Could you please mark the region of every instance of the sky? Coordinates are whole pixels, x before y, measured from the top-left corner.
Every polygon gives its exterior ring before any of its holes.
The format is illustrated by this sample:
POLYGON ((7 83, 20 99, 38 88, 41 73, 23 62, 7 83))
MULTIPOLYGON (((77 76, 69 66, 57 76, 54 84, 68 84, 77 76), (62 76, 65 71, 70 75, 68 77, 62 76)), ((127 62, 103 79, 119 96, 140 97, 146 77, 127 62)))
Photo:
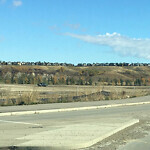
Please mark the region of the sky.
POLYGON ((77 64, 78 63, 93 63, 100 62, 98 63, 115 62, 127 62, 131 63, 138 62, 149 63, 150 61, 150 2, 149 0, 0 0, 0 61, 39 61, 71 63, 77 64))

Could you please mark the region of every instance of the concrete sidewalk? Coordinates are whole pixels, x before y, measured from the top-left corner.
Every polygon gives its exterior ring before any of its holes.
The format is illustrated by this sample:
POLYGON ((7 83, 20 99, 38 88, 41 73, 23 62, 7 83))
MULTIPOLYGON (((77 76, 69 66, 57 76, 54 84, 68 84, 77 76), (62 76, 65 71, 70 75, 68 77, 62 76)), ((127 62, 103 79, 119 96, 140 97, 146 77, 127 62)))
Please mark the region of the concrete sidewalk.
POLYGON ((48 147, 52 149, 76 149, 88 147, 114 134, 134 124, 139 122, 140 121, 136 119, 126 118, 110 118, 109 120, 103 119, 102 118, 100 122, 93 123, 93 122, 86 124, 81 124, 67 125, 63 127, 53 130, 49 130, 34 134, 26 136, 19 138, 16 139, 21 141, 25 139, 26 142, 16 145, 16 146, 21 147, 48 147))

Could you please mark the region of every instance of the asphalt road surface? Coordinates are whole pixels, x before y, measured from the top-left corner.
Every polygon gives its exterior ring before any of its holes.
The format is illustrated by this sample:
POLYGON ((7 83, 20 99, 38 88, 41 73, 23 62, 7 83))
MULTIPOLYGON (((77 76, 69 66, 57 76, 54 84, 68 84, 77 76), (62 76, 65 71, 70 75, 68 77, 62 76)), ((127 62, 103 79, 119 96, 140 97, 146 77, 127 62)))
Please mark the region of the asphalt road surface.
MULTIPOLYGON (((139 119, 140 122, 130 127, 111 136, 102 141, 95 144, 87 148, 82 148, 87 150, 91 149, 96 150, 96 149, 105 150, 116 150, 114 149, 123 150, 131 150, 129 149, 136 150, 141 149, 146 150, 150 149, 150 143, 149 145, 150 138, 149 133, 150 135, 150 104, 143 104, 145 105, 128 106, 116 107, 103 109, 85 110, 80 111, 60 112, 55 113, 35 114, 31 115, 11 116, 0 117, 0 149, 7 146, 11 146, 20 145, 23 143, 31 143, 33 142, 31 137, 39 137, 42 139, 35 139, 40 142, 45 135, 39 133, 44 133, 44 134, 63 129, 64 127, 68 126, 70 127, 74 125, 81 125, 81 130, 83 125, 90 125, 94 127, 98 126, 101 123, 103 123, 101 130, 105 130, 108 126, 105 125, 111 125, 116 124, 120 121, 125 121, 129 119, 139 119)), ((88 126, 86 130, 89 130, 88 126)), ((44 147, 40 147, 41 149, 44 147)))
POLYGON ((118 149, 121 150, 150 150, 150 135, 149 135, 145 137, 140 139, 134 140, 130 142, 124 146, 122 146, 118 149))

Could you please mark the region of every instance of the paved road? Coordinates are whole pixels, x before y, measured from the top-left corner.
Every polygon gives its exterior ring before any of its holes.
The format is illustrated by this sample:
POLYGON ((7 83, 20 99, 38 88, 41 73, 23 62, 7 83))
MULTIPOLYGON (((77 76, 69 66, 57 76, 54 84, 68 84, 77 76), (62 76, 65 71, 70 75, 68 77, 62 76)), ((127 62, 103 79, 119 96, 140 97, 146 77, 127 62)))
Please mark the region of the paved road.
MULTIPOLYGON (((42 137, 45 141, 45 134, 47 133, 51 133, 65 128, 65 127, 70 127, 65 130, 68 130, 72 126, 76 125, 78 128, 81 124, 81 127, 85 127, 85 126, 90 124, 90 127, 99 128, 100 130, 104 130, 110 126, 114 125, 114 124, 118 125, 119 123, 124 121, 125 122, 130 120, 131 119, 138 119, 142 120, 144 119, 148 121, 149 121, 150 111, 150 104, 146 104, 148 105, 127 106, 110 108, 105 109, 89 110, 78 111, 64 112, 52 113, 40 114, 28 115, 18 116, 14 116, 0 117, 0 147, 5 146, 20 145, 24 143, 32 141, 33 142, 30 138, 37 137, 37 135, 40 135, 39 141, 42 141, 42 137)), ((103 149, 99 147, 101 147, 101 143, 96 144, 98 145, 94 145, 93 149, 103 149)), ((104 150, 105 150, 108 145, 108 143, 103 143, 103 146, 104 150)), ((111 150, 113 150, 114 147, 113 142, 110 142, 111 150)), ((149 100, 149 97, 145 97, 142 99, 141 97, 141 100, 149 100)), ((129 143, 133 139, 127 139, 125 143, 129 143)), ((118 148, 120 144, 121 143, 117 143, 116 147, 118 148)), ((85 128, 85 129, 89 130, 89 127, 85 128)), ((122 137, 120 134, 118 139, 122 137)), ((113 141, 113 137, 112 135, 111 141, 113 141)), ((102 106, 103 104, 105 102, 102 102, 102 106)), ((95 102, 98 103, 100 102, 95 102)), ((53 133, 54 134, 57 132, 53 133)))
POLYGON ((150 96, 146 96, 142 97, 139 97, 127 99, 117 100, 113 100, 105 101, 107 100, 102 101, 98 101, 84 102, 80 102, 66 103, 62 103, 46 104, 30 105, 14 106, 0 107, 0 113, 11 112, 25 111, 32 110, 43 110, 52 109, 69 108, 79 107, 94 106, 99 106, 103 105, 118 104, 130 103, 143 102, 149 102, 150 100, 150 96))
POLYGON ((117 150, 150 150, 150 133, 149 135, 145 137, 140 139, 134 140, 130 142, 124 146, 122 146, 117 150))

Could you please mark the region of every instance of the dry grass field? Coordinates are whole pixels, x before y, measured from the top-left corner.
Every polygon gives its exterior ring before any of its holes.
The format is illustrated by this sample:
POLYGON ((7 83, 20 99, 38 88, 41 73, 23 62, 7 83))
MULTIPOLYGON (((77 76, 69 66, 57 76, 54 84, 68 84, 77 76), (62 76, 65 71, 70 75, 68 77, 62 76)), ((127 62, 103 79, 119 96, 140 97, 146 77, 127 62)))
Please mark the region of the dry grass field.
POLYGON ((66 102, 87 101, 93 101, 106 100, 121 99, 141 96, 148 95, 150 94, 150 87, 148 86, 89 86, 69 85, 53 85, 46 87, 39 87, 36 85, 29 85, 1 84, 0 87, 0 104, 1 106, 14 105, 24 105, 42 103, 59 103, 66 102))

